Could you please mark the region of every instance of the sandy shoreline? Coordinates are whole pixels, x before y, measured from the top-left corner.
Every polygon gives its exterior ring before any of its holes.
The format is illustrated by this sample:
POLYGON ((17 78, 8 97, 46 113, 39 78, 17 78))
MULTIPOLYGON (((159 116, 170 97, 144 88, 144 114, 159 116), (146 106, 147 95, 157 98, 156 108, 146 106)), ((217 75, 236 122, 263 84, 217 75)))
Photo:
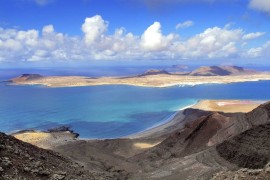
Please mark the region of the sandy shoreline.
POLYGON ((87 86, 110 85, 127 85, 147 87, 157 87, 161 88, 175 86, 192 86, 204 84, 224 84, 242 82, 248 82, 264 80, 270 80, 270 73, 256 73, 258 74, 241 75, 219 76, 192 76, 184 75, 168 74, 150 75, 144 76, 122 77, 106 77, 94 78, 82 76, 47 76, 39 78, 27 80, 23 80, 19 78, 14 78, 11 84, 16 85, 41 85, 49 87, 74 87, 87 86))
MULTIPOLYGON (((129 135, 122 138, 129 138, 133 139, 138 138, 146 138, 150 136, 153 136, 162 130, 164 130, 164 131, 169 127, 175 125, 175 123, 179 123, 179 118, 182 119, 184 118, 183 111, 186 109, 191 108, 198 103, 198 102, 181 108, 164 121, 151 127, 147 128, 148 129, 129 135)), ((184 127, 184 124, 183 125, 184 127)))
POLYGON ((201 100, 193 106, 192 107, 192 108, 207 111, 215 111, 227 113, 238 113, 236 112, 246 113, 251 111, 257 107, 261 104, 265 103, 267 101, 257 100, 201 100))
MULTIPOLYGON (((126 138, 131 139, 143 139, 159 137, 162 134, 167 134, 177 129, 183 129, 186 123, 186 117, 183 112, 187 109, 198 109, 206 111, 216 111, 228 113, 237 112, 242 112, 242 113, 251 111, 257 107, 266 101, 236 100, 200 100, 196 104, 189 106, 183 108, 174 114, 166 121, 161 124, 143 131, 138 133, 129 135, 125 137, 119 138, 120 139, 126 138)), ((69 131, 57 132, 28 131, 17 133, 13 134, 14 137, 21 140, 32 144, 42 148, 48 149, 52 149, 60 145, 73 141, 78 140, 83 140, 80 138, 76 138, 75 134, 69 131)), ((140 144, 142 148, 150 147, 150 145, 136 143, 139 148, 140 144)), ((84 140, 88 140, 90 141, 94 139, 82 139, 84 140)))

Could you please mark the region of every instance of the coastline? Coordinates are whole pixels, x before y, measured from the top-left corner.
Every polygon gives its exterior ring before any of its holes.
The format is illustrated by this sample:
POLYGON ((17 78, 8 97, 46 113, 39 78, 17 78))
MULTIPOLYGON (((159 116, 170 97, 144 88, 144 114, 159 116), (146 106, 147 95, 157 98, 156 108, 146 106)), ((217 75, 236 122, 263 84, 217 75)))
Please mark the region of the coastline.
MULTIPOLYGON (((147 138, 148 136, 152 136, 158 132, 164 130, 170 126, 177 122, 176 121, 174 122, 175 119, 178 119, 180 117, 184 118, 183 111, 189 108, 191 108, 199 102, 199 100, 194 103, 190 105, 185 106, 179 109, 178 110, 163 121, 157 124, 142 131, 122 137, 123 138, 128 138, 132 139, 141 138, 147 138), (177 115, 177 118, 176 117, 177 115)), ((177 121, 178 123, 178 120, 177 121)))
MULTIPOLYGON (((220 103, 222 107, 226 106, 227 111, 223 111, 228 114, 228 109, 235 110, 236 106, 239 113, 240 112, 248 112, 257 107, 265 101, 251 100, 198 100, 195 104, 189 105, 179 109, 178 111, 173 114, 163 122, 140 132, 116 139, 128 139, 132 140, 141 139, 153 139, 157 138, 162 139, 161 137, 172 132, 177 129, 180 130, 184 128, 186 124, 190 119, 189 119, 188 115, 184 114, 185 110, 189 109, 193 111, 192 109, 199 111, 199 110, 211 112, 212 111, 218 111, 219 109, 214 106, 210 105, 220 103)), ((28 131, 22 131, 12 134, 15 137, 21 140, 45 149, 52 149, 58 146, 74 141, 83 140, 87 141, 104 140, 110 139, 111 138, 104 139, 100 139, 82 138, 78 137, 78 134, 73 132, 72 130, 62 131, 61 130, 57 131, 57 130, 52 132, 46 131, 39 131, 32 130, 28 131)))
POLYGON ((224 84, 244 82, 251 82, 265 80, 270 80, 270 73, 257 73, 259 74, 241 75, 219 76, 196 76, 178 75, 172 74, 168 75, 164 74, 158 75, 136 76, 134 77, 106 77, 94 78, 83 76, 47 76, 35 79, 26 80, 16 79, 11 80, 11 85, 42 85, 48 87, 77 87, 88 86, 111 85, 125 85, 147 87, 152 87, 163 88, 175 86, 193 86, 205 84, 224 84))

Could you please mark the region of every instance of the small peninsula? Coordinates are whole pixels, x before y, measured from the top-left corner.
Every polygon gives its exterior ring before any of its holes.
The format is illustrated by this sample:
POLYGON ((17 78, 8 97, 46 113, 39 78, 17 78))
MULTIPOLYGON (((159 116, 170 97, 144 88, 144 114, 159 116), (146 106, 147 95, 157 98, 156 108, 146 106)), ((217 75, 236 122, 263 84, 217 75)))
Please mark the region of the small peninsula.
POLYGON ((270 72, 258 72, 253 70, 245 69, 241 67, 233 66, 205 66, 197 69, 191 72, 183 74, 178 74, 170 73, 164 70, 149 70, 142 74, 134 76, 122 77, 103 77, 95 78, 83 76, 45 76, 29 74, 25 74, 19 77, 14 78, 9 81, 13 84, 20 85, 42 85, 50 87, 67 87, 86 86, 109 85, 128 85, 148 87, 157 87, 184 86, 191 86, 203 84, 224 84, 229 83, 244 82, 264 80, 270 80, 270 72))

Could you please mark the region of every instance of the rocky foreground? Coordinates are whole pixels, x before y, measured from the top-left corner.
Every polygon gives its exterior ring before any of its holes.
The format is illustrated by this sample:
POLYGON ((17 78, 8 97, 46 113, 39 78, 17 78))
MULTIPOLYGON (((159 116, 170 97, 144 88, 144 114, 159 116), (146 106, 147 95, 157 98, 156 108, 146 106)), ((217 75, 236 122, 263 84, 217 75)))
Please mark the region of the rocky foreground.
POLYGON ((55 152, 47 150, 42 149, 27 143, 22 142, 11 136, 0 133, 0 179, 10 180, 19 179, 31 180, 44 179, 58 180, 67 179, 79 179, 83 180, 88 179, 96 179, 93 175, 84 169, 82 165, 80 165, 61 155, 55 152))
POLYGON ((189 180, 200 179, 269 179, 270 177, 270 102, 260 105, 260 106, 248 113, 228 113, 205 111, 193 109, 187 109, 183 111, 183 115, 176 116, 180 120, 175 122, 170 126, 166 127, 162 132, 141 137, 133 138, 102 140, 80 140, 72 141, 53 148, 57 153, 39 148, 20 141, 10 136, 1 134, 1 149, 0 153, 1 157, 0 165, 1 177, 5 179, 23 178, 28 179, 191 179, 189 180), (179 125, 184 123, 184 127, 179 125))

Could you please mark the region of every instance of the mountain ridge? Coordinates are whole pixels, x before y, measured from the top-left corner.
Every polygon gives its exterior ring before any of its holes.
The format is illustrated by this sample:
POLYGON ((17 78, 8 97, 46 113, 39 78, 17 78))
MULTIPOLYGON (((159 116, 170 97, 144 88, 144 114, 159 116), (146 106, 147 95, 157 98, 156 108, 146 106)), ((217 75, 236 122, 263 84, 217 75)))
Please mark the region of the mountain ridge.
POLYGON ((236 75, 249 74, 258 73, 254 70, 246 69, 242 67, 236 66, 203 66, 196 69, 189 73, 189 75, 194 76, 221 76, 236 75))

